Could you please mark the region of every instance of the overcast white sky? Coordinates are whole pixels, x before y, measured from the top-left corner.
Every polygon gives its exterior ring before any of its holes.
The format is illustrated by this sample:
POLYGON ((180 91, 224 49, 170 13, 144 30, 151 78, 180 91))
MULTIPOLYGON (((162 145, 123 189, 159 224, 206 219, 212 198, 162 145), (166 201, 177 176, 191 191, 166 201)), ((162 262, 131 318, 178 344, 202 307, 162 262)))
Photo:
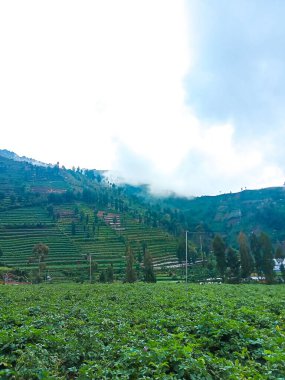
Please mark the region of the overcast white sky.
POLYGON ((112 169, 132 183, 150 183, 154 191, 172 190, 185 195, 215 194, 249 188, 283 185, 285 178, 284 167, 285 107, 285 26, 284 22, 285 4, 284 0, 144 0, 40 1, 9 1, 0 1, 0 149, 5 149, 49 163, 59 162, 67 167, 78 166, 86 168, 112 169))

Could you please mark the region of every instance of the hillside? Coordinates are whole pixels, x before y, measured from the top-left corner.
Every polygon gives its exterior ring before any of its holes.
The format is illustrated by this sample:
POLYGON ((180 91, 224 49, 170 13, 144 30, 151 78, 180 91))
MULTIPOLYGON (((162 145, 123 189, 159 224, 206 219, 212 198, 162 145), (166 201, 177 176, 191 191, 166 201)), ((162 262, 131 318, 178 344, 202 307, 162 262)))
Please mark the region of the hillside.
POLYGON ((206 196, 187 198, 174 195, 163 197, 159 197, 151 196, 145 186, 139 188, 127 187, 127 193, 144 206, 153 217, 158 225, 162 225, 175 234, 179 235, 187 230, 189 231, 189 236, 195 240, 199 234, 210 241, 216 233, 223 236, 229 244, 237 248, 237 237, 240 231, 244 232, 248 235, 254 231, 257 235, 262 231, 266 232, 275 244, 282 243, 285 241, 285 231, 284 227, 285 217, 285 187, 268 188, 256 190, 244 190, 238 193, 232 193, 213 196, 206 196))
POLYGON ((225 237, 229 244, 237 247, 237 237, 240 231, 244 231, 247 234, 254 232, 258 234, 262 231, 267 232, 275 244, 284 242, 285 238, 285 230, 284 226, 285 218, 285 187, 278 187, 276 188, 268 188, 257 190, 245 190, 238 193, 213 196, 206 196, 190 199, 186 199, 173 197, 160 200, 160 205, 164 207, 171 207, 179 210, 184 214, 186 227, 190 231, 200 231, 214 235, 218 233, 225 237))
POLYGON ((1 258, 2 264, 15 267, 30 272, 37 272, 37 264, 32 252, 34 245, 41 242, 49 246, 49 252, 45 262, 47 267, 43 270, 54 279, 62 280, 70 278, 80 280, 87 278, 89 262, 85 259, 92 253, 93 274, 96 279, 101 271, 112 264, 117 278, 123 278, 125 271, 125 252, 128 245, 132 247, 136 261, 137 271, 141 272, 143 251, 146 248, 153 256, 154 265, 158 268, 167 263, 177 264, 176 250, 177 244, 177 239, 166 231, 158 227, 148 225, 141 219, 137 218, 138 206, 134 201, 124 194, 124 189, 109 183, 96 171, 69 170, 57 167, 34 165, 30 162, 11 159, 0 155, 0 247, 3 253, 1 258))
MULTIPOLYGON (((162 198, 151 195, 147 186, 116 185, 109 182, 101 171, 76 169, 68 170, 63 167, 46 165, 41 166, 39 162, 31 159, 18 158, 14 153, 0 151, 0 247, 2 254, 1 261, 3 265, 24 270, 35 277, 38 269, 36 259, 32 252, 34 245, 41 242, 49 247, 49 253, 45 260, 46 267, 41 272, 58 280, 87 280, 89 273, 90 255, 94 281, 99 278, 100 273, 112 265, 116 278, 123 279, 125 274, 127 246, 134 252, 135 267, 140 279, 142 275, 144 254, 146 250, 151 253, 158 280, 184 278, 183 269, 179 267, 185 259, 185 231, 188 230, 189 256, 193 269, 206 258, 210 262, 213 238, 217 233, 223 236, 228 246, 238 248, 237 237, 241 230, 249 236, 253 231, 258 235, 262 230, 269 235, 275 247, 284 248, 285 234, 284 224, 285 216, 285 191, 283 187, 257 190, 245 190, 239 193, 193 198, 182 198, 174 195, 162 198)), ((212 277, 209 270, 204 276, 212 277)))

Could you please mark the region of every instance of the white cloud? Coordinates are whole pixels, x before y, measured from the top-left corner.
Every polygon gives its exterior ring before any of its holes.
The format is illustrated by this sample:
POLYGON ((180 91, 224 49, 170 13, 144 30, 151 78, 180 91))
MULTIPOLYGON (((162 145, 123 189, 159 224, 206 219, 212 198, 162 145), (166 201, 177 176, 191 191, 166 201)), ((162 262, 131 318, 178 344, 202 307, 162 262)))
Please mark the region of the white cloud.
MULTIPOLYGON (((216 125, 203 125, 189 113, 189 119, 185 118, 185 123, 194 124, 196 128, 188 129, 188 134, 180 134, 183 143, 181 153, 176 155, 177 149, 173 149, 169 143, 168 158, 177 164, 170 166, 164 165, 163 170, 155 164, 155 160, 147 158, 143 153, 139 154, 120 144, 118 167, 126 180, 134 184, 145 183, 150 183, 153 193, 162 193, 166 191, 174 191, 181 195, 195 195, 208 194, 212 195, 231 191, 235 192, 245 188, 259 188, 273 186, 282 186, 285 172, 275 164, 267 161, 260 144, 238 145, 234 138, 234 128, 232 124, 216 125), (186 140, 185 149, 183 151, 183 144, 186 140)), ((183 125, 179 125, 178 130, 182 130, 183 125)))
POLYGON ((155 191, 167 189, 190 195, 222 191, 237 190, 243 186, 253 186, 273 183, 272 175, 278 184, 284 173, 273 163, 267 163, 258 143, 241 146, 236 140, 236 126, 234 121, 212 124, 201 121, 185 101, 186 95, 185 78, 197 62, 193 23, 187 11, 186 2, 181 0, 127 0, 85 1, 80 3, 75 1, 52 0, 45 3, 37 1, 13 1, 0 3, 0 49, 4 58, 0 63, 0 103, 1 147, 47 162, 59 162, 65 165, 119 170, 129 181, 150 182, 155 191))

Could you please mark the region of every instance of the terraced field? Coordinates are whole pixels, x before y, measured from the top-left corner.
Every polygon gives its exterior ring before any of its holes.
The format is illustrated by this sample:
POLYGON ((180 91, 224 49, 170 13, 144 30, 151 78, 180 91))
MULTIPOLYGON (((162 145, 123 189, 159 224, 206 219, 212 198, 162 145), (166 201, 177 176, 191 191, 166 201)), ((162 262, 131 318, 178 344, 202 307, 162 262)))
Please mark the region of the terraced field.
POLYGON ((132 219, 125 214, 119 213, 115 214, 120 218, 122 224, 115 229, 102 219, 98 218, 96 212, 94 214, 94 209, 86 207, 80 208, 84 213, 84 221, 80 221, 80 217, 74 215, 74 205, 57 208, 57 212, 64 216, 60 218, 59 227, 73 242, 77 246, 81 253, 87 255, 91 253, 95 261, 103 268, 112 263, 115 270, 121 270, 125 265, 125 258, 126 244, 130 244, 137 258, 142 252, 142 247, 144 243, 153 257, 154 263, 163 266, 170 262, 177 264, 177 257, 175 253, 176 247, 176 240, 163 231, 157 228, 150 228, 142 225, 132 219), (72 221, 75 222, 75 235, 72 234, 72 221), (86 218, 88 218, 88 222, 86 225, 86 218))
POLYGON ((127 246, 131 246, 135 257, 137 270, 142 271, 143 253, 146 248, 153 257, 154 266, 158 272, 167 266, 177 265, 176 250, 177 242, 175 238, 159 228, 151 228, 138 221, 137 216, 139 209, 133 202, 120 195, 120 190, 106 183, 101 186, 95 181, 91 180, 80 172, 61 169, 57 166, 51 167, 41 167, 25 162, 14 161, 0 155, 0 247, 3 254, 0 259, 2 264, 35 272, 37 267, 32 251, 34 246, 39 243, 46 244, 49 248, 49 252, 44 261, 46 265, 45 274, 49 274, 54 280, 77 279, 83 280, 88 278, 88 269, 89 263, 85 258, 91 255, 94 266, 94 275, 97 279, 100 272, 112 264, 114 271, 123 279, 126 260, 125 255, 127 246))
POLYGON ((45 225, 51 225, 51 220, 46 211, 41 207, 29 207, 25 208, 20 208, 12 209, 5 211, 0 212, 0 227, 11 226, 11 227, 19 225, 40 225, 38 224, 45 225))
POLYGON ((36 268, 36 264, 31 261, 33 246, 41 242, 49 246, 49 253, 45 260, 47 273, 56 281, 66 280, 66 273, 73 274, 80 273, 83 278, 88 276, 88 265, 87 256, 92 255, 92 259, 96 265, 94 276, 98 276, 100 271, 112 264, 115 272, 123 275, 125 266, 125 257, 126 245, 130 244, 137 260, 142 260, 143 244, 153 256, 154 265, 158 272, 168 266, 177 265, 177 258, 175 254, 176 240, 160 229, 147 227, 130 218, 127 214, 120 214, 124 228, 115 229, 104 220, 99 218, 93 208, 78 202, 78 204, 67 204, 54 207, 53 212, 56 218, 52 217, 44 207, 35 207, 17 208, 0 212, 0 246, 3 252, 2 261, 4 265, 30 270, 36 268), (74 223, 74 230, 71 229, 74 223))

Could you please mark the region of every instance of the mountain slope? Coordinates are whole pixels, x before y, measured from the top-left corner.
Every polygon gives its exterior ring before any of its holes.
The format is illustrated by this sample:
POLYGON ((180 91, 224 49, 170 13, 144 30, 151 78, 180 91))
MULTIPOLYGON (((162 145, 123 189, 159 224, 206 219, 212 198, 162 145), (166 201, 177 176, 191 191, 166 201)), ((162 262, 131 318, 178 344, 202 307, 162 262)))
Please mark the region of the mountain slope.
POLYGON ((30 162, 14 160, 0 155, 0 247, 3 253, 1 261, 6 265, 36 272, 37 263, 32 253, 34 245, 41 242, 49 246, 49 253, 46 259, 46 269, 53 278, 73 277, 78 279, 86 277, 88 273, 87 269, 89 264, 85 259, 92 254, 92 260, 96 264, 94 272, 98 274, 109 265, 112 265, 117 276, 123 278, 125 270, 125 252, 128 245, 132 247, 136 260, 138 273, 142 271, 142 263, 143 251, 146 247, 153 256, 154 262, 161 266, 166 262, 173 262, 177 264, 176 250, 177 242, 176 238, 160 228, 149 226, 136 218, 137 205, 130 200, 124 193, 124 189, 104 181, 98 173, 94 176, 94 172, 88 171, 86 176, 82 171, 67 170, 63 168, 46 166, 35 166, 30 162))
POLYGON ((97 279, 103 270, 112 265, 117 278, 123 279, 126 265, 126 249, 129 245, 134 252, 136 269, 142 277, 144 251, 148 250, 152 255, 158 278, 181 278, 183 275, 178 259, 183 263, 185 256, 185 231, 188 231, 189 250, 192 262, 201 263, 202 258, 208 258, 212 248, 212 241, 215 234, 220 233, 225 239, 227 244, 237 248, 237 237, 241 230, 248 235, 253 231, 259 234, 262 230, 269 235, 275 247, 280 246, 285 248, 285 191, 283 187, 257 190, 246 190, 239 193, 214 196, 206 196, 189 199, 175 196, 160 198, 154 196, 149 193, 147 186, 116 185, 109 183, 100 171, 67 170, 58 166, 44 166, 34 165, 29 161, 16 160, 2 156, 0 150, 0 248, 3 254, 0 260, 3 264, 24 269, 35 274, 37 270, 37 264, 32 254, 33 246, 40 242, 49 245, 49 253, 46 259, 46 271, 54 278, 80 280, 88 277, 90 263, 85 258, 92 256, 93 271, 97 279))

